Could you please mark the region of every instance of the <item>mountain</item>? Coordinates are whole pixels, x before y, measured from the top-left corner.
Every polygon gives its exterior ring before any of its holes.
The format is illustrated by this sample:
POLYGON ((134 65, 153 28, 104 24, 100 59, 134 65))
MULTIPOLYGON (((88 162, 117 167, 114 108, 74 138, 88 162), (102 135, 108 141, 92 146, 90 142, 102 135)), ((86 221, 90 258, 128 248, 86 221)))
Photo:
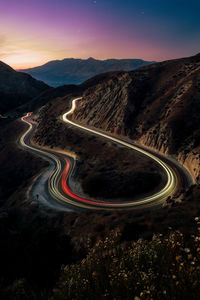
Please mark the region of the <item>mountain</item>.
POLYGON ((176 156, 181 164, 185 166, 190 172, 195 182, 200 182, 200 54, 192 57, 173 60, 154 64, 129 72, 113 72, 99 75, 84 83, 89 86, 92 81, 93 85, 83 93, 83 98, 73 116, 75 121, 102 129, 117 135, 127 136, 132 139, 136 140, 145 145, 163 153, 176 156))
POLYGON ((8 111, 17 107, 18 106, 23 104, 27 102, 49 88, 46 84, 31 77, 30 75, 13 70, 11 67, 0 61, 0 114, 8 111))
POLYGON ((69 58, 69 59, 51 61, 41 66, 29 69, 22 70, 37 79, 43 81, 49 85, 55 87, 67 84, 79 84, 84 81, 100 73, 117 70, 126 70, 124 71, 133 70, 142 66, 151 64, 153 62, 144 61, 140 59, 119 59, 97 60, 93 58, 90 58, 86 60, 69 58))

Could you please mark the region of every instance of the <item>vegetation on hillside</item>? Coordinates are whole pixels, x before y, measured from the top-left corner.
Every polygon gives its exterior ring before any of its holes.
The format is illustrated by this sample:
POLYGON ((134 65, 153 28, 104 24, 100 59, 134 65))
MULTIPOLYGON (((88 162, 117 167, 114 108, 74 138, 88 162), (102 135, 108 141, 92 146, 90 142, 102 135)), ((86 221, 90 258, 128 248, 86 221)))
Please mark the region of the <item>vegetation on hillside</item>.
POLYGON ((138 195, 141 195, 141 190, 143 194, 150 192, 152 193, 154 187, 158 188, 161 183, 162 179, 160 174, 155 173, 151 173, 139 171, 135 171, 129 172, 125 174, 118 174, 112 171, 113 172, 108 172, 104 174, 92 172, 90 172, 88 176, 85 177, 82 183, 82 186, 85 193, 91 196, 110 198, 110 199, 124 197, 132 199, 138 195))
MULTIPOLYGON (((47 299, 55 300, 108 299, 112 300, 117 299, 137 300, 141 299, 182 300, 199 299, 200 271, 200 219, 196 217, 197 228, 192 235, 185 235, 180 232, 169 229, 167 234, 154 234, 151 240, 139 239, 124 242, 123 236, 120 230, 114 230, 104 239, 98 240, 93 247, 92 242, 88 237, 85 254, 76 252, 72 242, 67 236, 62 234, 55 228, 51 228, 46 225, 40 225, 35 228, 31 227, 22 230, 20 234, 15 233, 3 234, 3 227, 2 218, 0 223, 1 235, 1 256, 0 299, 25 300, 47 299)), ((11 228, 11 221, 14 215, 9 220, 7 228, 11 228)))
POLYGON ((52 300, 70 299, 133 299, 137 300, 142 299, 199 299, 200 273, 200 225, 199 218, 196 217, 198 228, 197 234, 187 237, 178 231, 172 232, 165 236, 161 235, 154 235, 151 241, 139 239, 128 244, 120 243, 121 232, 111 232, 110 236, 103 241, 99 241, 89 252, 87 256, 80 263, 63 267, 61 276, 53 294, 52 300))

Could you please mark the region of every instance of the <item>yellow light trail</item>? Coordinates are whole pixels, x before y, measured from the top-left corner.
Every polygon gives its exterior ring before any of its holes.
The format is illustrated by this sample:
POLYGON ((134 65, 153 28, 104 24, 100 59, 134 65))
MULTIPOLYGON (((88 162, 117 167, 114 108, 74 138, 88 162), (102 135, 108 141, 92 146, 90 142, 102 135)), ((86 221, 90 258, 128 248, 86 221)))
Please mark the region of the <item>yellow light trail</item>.
POLYGON ((95 200, 90 200, 83 198, 80 200, 76 200, 82 197, 73 198, 63 194, 60 190, 60 184, 61 178, 63 173, 62 166, 60 159, 56 156, 56 152, 63 154, 63 151, 54 151, 42 150, 36 146, 30 145, 25 142, 25 138, 30 134, 33 129, 32 122, 25 120, 32 114, 28 114, 24 117, 20 119, 29 125, 28 129, 22 136, 20 140, 21 145, 25 148, 31 151, 36 152, 43 157, 47 157, 54 161, 56 165, 56 167, 54 171, 51 175, 48 180, 48 190, 51 196, 57 201, 61 203, 67 204, 81 208, 97 210, 101 209, 105 210, 116 209, 140 209, 144 208, 160 206, 164 203, 167 198, 173 194, 178 186, 178 178, 176 173, 170 165, 169 165, 153 154, 145 150, 120 139, 119 138, 108 135, 105 133, 78 124, 68 119, 68 116, 73 113, 76 108, 77 101, 78 101, 82 98, 77 98, 72 101, 72 105, 71 109, 62 116, 62 120, 67 123, 74 126, 91 133, 102 137, 124 146, 133 150, 139 152, 153 160, 157 162, 164 170, 167 176, 167 182, 165 186, 158 192, 153 195, 137 200, 125 202, 114 203, 110 202, 106 202, 95 200))

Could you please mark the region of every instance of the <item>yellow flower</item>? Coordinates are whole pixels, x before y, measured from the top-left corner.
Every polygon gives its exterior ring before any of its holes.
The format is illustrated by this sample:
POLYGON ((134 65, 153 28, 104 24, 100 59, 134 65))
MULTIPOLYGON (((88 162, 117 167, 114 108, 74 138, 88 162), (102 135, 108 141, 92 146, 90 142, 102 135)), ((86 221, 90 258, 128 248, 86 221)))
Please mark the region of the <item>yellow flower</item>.
POLYGON ((179 261, 181 258, 181 256, 176 256, 176 261, 179 261))
POLYGON ((163 294, 167 295, 165 294, 167 293, 166 290, 165 291, 164 289, 163 294))
POLYGON ((172 278, 175 279, 176 279, 176 275, 172 275, 172 278))
POLYGON ((179 283, 179 281, 176 281, 176 287, 179 283))
POLYGON ((184 248, 184 251, 187 253, 191 252, 190 251, 190 249, 188 248, 184 248))

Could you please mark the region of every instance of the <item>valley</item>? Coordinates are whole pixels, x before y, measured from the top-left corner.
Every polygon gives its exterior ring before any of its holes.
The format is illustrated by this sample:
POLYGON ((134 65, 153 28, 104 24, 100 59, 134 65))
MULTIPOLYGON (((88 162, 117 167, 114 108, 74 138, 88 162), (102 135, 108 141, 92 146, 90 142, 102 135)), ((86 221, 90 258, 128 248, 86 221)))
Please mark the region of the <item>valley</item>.
POLYGON ((0 300, 200 300, 200 37, 200 1, 194 0, 133 1, 99 0, 0 0, 0 300))
MULTIPOLYGON (((69 119, 76 108, 76 102, 81 101, 81 97, 72 101, 72 108, 62 116, 63 121, 72 125, 90 132, 90 133, 101 136, 123 146, 130 148, 137 152, 139 152, 154 161, 162 167, 166 174, 167 180, 162 190, 148 197, 144 196, 145 192, 144 188, 142 189, 143 195, 141 200, 130 201, 126 203, 112 203, 88 199, 79 196, 72 192, 68 186, 70 170, 76 168, 74 160, 73 163, 73 167, 69 166, 71 165, 69 157, 61 157, 64 161, 64 168, 61 173, 62 163, 55 156, 56 153, 51 151, 48 152, 43 150, 42 151, 37 147, 30 146, 30 141, 25 143, 26 136, 30 135, 34 124, 34 121, 29 121, 26 119, 30 118, 31 114, 26 114, 28 115, 21 120, 29 124, 29 130, 21 137, 20 143, 25 149, 29 149, 34 152, 38 152, 40 156, 48 157, 56 162, 56 169, 50 176, 49 174, 48 187, 49 193, 58 201, 70 204, 81 208, 96 209, 100 208, 105 209, 113 208, 114 209, 121 208, 119 209, 130 208, 142 209, 150 207, 157 206, 162 203, 177 190, 177 186, 181 184, 181 188, 186 187, 182 185, 183 179, 180 183, 177 179, 183 177, 184 173, 175 173, 179 171, 171 164, 167 164, 151 153, 149 153, 140 147, 129 144, 126 142, 105 134, 105 133, 90 129, 74 123, 69 119), (58 189, 60 185, 62 188, 62 192, 66 192, 67 196, 62 195, 58 189), (58 182, 62 178, 62 184, 58 182)), ((143 181, 146 176, 144 172, 143 177, 143 181)), ((151 186, 153 181, 151 177, 151 186)), ((150 180, 147 176, 146 180, 150 180)), ((134 185, 134 181, 130 184, 134 185)), ((105 188, 103 185, 101 189, 105 188)), ((100 182, 102 181, 100 177, 100 182)))
MULTIPOLYGON (((165 259, 173 257, 173 261, 183 252, 177 247, 174 253, 173 239, 184 249, 189 247, 199 262, 193 238, 197 236, 196 219, 200 212, 199 163, 199 77, 200 55, 193 57, 159 63, 128 72, 119 71, 100 74, 77 86, 73 85, 47 89, 30 98, 15 108, 9 108, 5 114, 8 118, 1 118, 0 137, 1 142, 0 151, 1 157, 0 222, 2 278, 6 278, 0 290, 2 297, 6 299, 7 295, 11 295, 22 286, 26 294, 35 293, 42 299, 54 298, 61 299, 69 290, 62 286, 63 282, 70 284, 72 278, 77 285, 75 273, 78 272, 93 284, 89 274, 95 272, 102 283, 106 277, 102 270, 106 269, 109 275, 115 259, 125 262, 125 257, 144 253, 141 247, 145 247, 160 257, 156 249, 162 249, 165 259), (49 179, 53 184, 52 189, 73 202, 64 205, 48 191, 49 179), (30 152, 23 149, 28 145, 35 150, 30 152), (83 200, 93 201, 93 205, 83 204, 83 200), (62 189, 62 183, 71 196, 65 194, 62 189), (76 106, 72 100, 82 97, 76 106), (165 169, 172 174, 169 182, 165 169), (90 262, 97 260, 97 270, 90 262), (26 135, 30 124, 34 126, 32 130, 26 135), (153 195, 158 195, 157 201, 152 201, 153 195), (163 197, 158 194, 163 191, 167 193, 163 197), (69 163, 76 168, 70 171, 69 163), (52 287, 61 285, 59 288, 52 291, 52 287), (17 256, 17 262, 13 255, 13 249, 17 256), (38 157, 38 150, 42 152, 42 156, 38 157), (8 268, 8 262, 12 264, 13 268, 8 268), (169 249, 166 257, 164 248, 169 249), (89 270, 86 275, 84 267, 89 270), (20 137, 23 145, 19 145, 20 137), (58 164, 61 168, 58 174, 58 164), (54 180, 52 174, 57 174, 54 180), (65 270, 60 268, 65 264, 65 270)), ((72 287, 70 297, 80 297, 79 291, 84 294, 84 286, 77 289, 72 287)), ((191 275, 184 275, 187 280, 184 284, 189 291, 188 282, 191 275)), ((158 271, 164 273, 165 263, 158 271)), ((134 261, 134 268, 140 268, 142 263, 138 266, 134 261)), ((126 267, 127 272, 133 277, 130 269, 126 267)), ((154 265, 159 266, 160 258, 154 265)), ((174 271, 178 275, 175 264, 174 271)), ((131 291, 135 288, 129 285, 131 291)))

